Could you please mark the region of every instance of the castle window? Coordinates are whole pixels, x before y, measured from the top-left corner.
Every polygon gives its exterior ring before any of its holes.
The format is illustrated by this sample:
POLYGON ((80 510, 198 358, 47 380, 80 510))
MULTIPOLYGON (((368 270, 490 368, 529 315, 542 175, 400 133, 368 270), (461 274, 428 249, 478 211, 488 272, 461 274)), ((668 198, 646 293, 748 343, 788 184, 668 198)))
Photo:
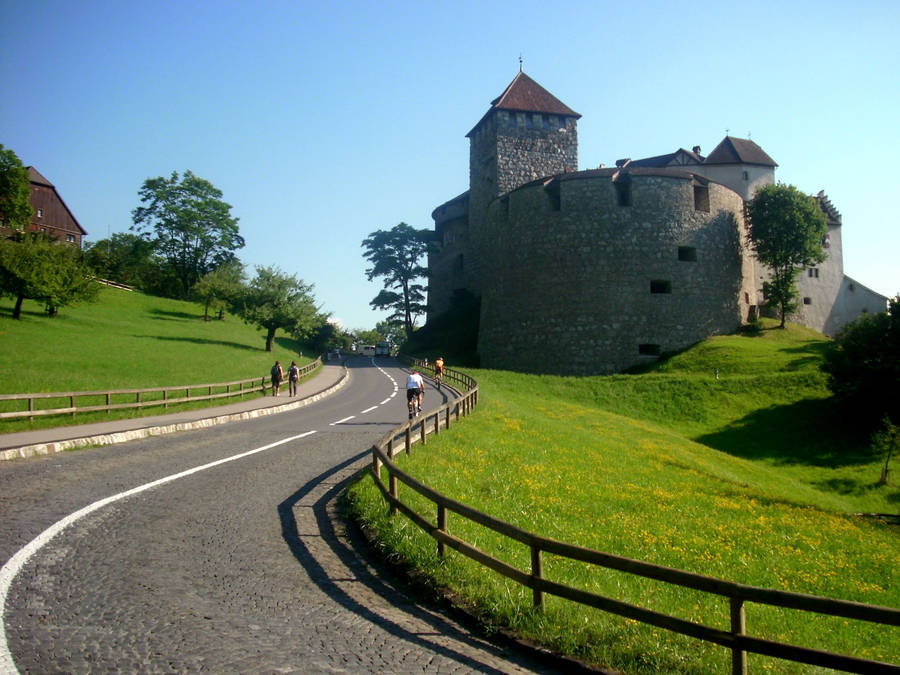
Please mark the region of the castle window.
POLYGON ((659 356, 661 353, 661 345, 657 344, 646 343, 638 344, 638 352, 640 355, 655 356, 659 356))
POLYGON ((665 280, 650 280, 650 292, 653 294, 670 294, 672 291, 671 281, 665 280))
POLYGON ((708 186, 694 185, 694 207, 696 211, 710 212, 709 195, 709 190, 708 186))
POLYGON ((819 269, 817 268, 809 268, 808 271, 808 276, 811 278, 819 278, 819 269))
POLYGON ((811 305, 812 303, 812 299, 809 297, 804 297, 803 300, 803 304, 806 305, 811 305))
POLYGON ((553 181, 546 186, 544 191, 548 198, 551 211, 561 211, 561 195, 559 182, 553 181))
POLYGON ((743 179, 744 181, 748 181, 749 179, 749 175, 748 171, 743 171, 743 179))
POLYGON ((697 251, 695 247, 680 246, 678 249, 678 260, 680 261, 697 262, 697 251))
POLYGON ((66 237, 66 241, 70 243, 75 243, 75 236, 71 234, 67 234, 66 237))
POLYGON ((619 206, 627 207, 632 205, 632 197, 631 184, 630 180, 624 179, 620 179, 613 183, 616 191, 618 207, 619 206))
POLYGON ((38 218, 42 218, 42 209, 37 209, 37 214, 36 214, 38 218))

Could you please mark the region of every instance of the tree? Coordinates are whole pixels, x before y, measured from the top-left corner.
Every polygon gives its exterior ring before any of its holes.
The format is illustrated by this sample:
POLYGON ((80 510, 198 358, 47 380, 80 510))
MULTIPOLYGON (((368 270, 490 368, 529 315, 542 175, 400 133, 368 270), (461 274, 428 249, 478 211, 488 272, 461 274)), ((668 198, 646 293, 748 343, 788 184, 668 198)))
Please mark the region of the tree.
POLYGON ((173 172, 170 178, 159 177, 146 180, 139 191, 140 200, 144 205, 133 210, 133 229, 149 239, 151 228, 154 235, 151 239, 157 252, 166 262, 180 283, 180 295, 187 298, 191 288, 201 277, 224 263, 235 259, 234 251, 244 246, 244 239, 240 236, 236 218, 230 215, 231 206, 222 200, 222 193, 209 182, 187 170, 180 180, 177 172, 173 172))
POLYGON ((27 299, 44 300, 49 314, 55 316, 59 308, 81 301, 94 299, 100 288, 92 278, 90 269, 84 264, 80 249, 64 243, 52 241, 44 235, 29 233, 20 235, 15 239, 0 240, 0 292, 16 300, 12 318, 20 319, 23 301, 27 299))
POLYGON ((147 284, 154 276, 154 272, 160 262, 154 255, 153 243, 132 233, 113 233, 110 237, 85 246, 85 261, 101 278, 146 289, 147 284))
POLYGON ((5 149, 0 143, 0 226, 15 230, 24 230, 30 222, 34 212, 30 202, 30 182, 27 171, 16 154, 10 149, 5 149))
POLYGON ((213 271, 203 276, 193 287, 193 294, 204 303, 204 320, 209 321, 209 311, 212 307, 218 311, 218 319, 223 320, 225 307, 239 299, 245 287, 245 275, 243 266, 237 259, 224 264, 213 271))
POLYGON ((844 327, 826 353, 822 369, 828 374, 828 385, 833 393, 847 403, 855 418, 876 420, 887 414, 895 423, 900 423, 900 330, 900 294, 889 301, 889 311, 864 315, 844 327))
POLYGON ((246 323, 258 326, 266 331, 266 351, 272 352, 276 330, 280 328, 293 333, 302 333, 313 329, 320 315, 316 307, 312 293, 313 286, 306 284, 295 276, 288 276, 276 268, 259 266, 256 270, 256 275, 235 303, 235 310, 246 323))
POLYGON ((361 244, 366 249, 364 256, 372 265, 366 272, 369 282, 378 277, 384 277, 384 289, 369 303, 372 308, 394 310, 389 320, 401 321, 408 339, 412 334, 417 316, 425 311, 425 286, 415 280, 427 277, 427 269, 418 262, 428 252, 432 234, 428 229, 417 230, 402 222, 390 230, 379 230, 370 234, 361 244))
POLYGON ((797 274, 801 269, 824 261, 826 256, 823 246, 823 238, 827 231, 827 219, 816 200, 790 185, 780 184, 763 186, 748 204, 751 243, 760 262, 770 268, 772 277, 762 285, 767 306, 780 312, 782 329, 785 324, 786 316, 796 309, 797 290, 795 284, 797 274))
POLYGON ((398 347, 405 341, 405 332, 402 324, 395 321, 383 321, 376 323, 375 331, 394 348, 398 347))

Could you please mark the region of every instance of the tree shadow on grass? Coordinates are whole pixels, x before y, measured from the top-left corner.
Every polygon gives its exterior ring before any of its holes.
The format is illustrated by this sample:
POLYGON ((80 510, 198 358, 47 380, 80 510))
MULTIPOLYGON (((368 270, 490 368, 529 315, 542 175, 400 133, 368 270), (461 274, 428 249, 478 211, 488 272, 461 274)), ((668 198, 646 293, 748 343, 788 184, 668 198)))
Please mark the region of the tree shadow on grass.
POLYGON ((203 315, 198 313, 182 312, 163 310, 156 308, 149 310, 149 313, 155 318, 159 320, 184 321, 190 321, 203 320, 203 315))
POLYGON ((752 460, 766 460, 784 464, 800 464, 823 467, 841 467, 867 464, 876 459, 869 448, 867 432, 856 425, 854 420, 848 418, 847 411, 831 398, 795 402, 789 405, 771 406, 754 412, 715 433, 707 434, 693 440, 730 454, 752 460))
POLYGON ((823 363, 827 352, 831 347, 831 343, 827 342, 812 342, 800 346, 789 348, 785 348, 781 350, 784 353, 798 355, 795 359, 786 364, 785 369, 790 370, 799 370, 823 363))
POLYGON ((181 337, 150 335, 133 335, 132 337, 144 339, 154 339, 158 340, 188 343, 211 346, 213 345, 222 346, 250 351, 262 351, 259 348, 237 342, 204 338, 181 337))

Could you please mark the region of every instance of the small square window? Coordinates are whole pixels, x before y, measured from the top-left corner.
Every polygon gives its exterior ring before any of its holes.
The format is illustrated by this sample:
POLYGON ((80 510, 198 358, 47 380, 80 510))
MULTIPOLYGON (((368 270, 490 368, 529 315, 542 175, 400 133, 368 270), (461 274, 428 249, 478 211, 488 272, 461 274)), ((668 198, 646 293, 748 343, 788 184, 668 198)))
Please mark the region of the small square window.
POLYGON ((669 294, 672 292, 671 281, 665 280, 651 280, 650 285, 650 292, 653 294, 669 294))
POLYGON ((811 305, 812 303, 812 299, 809 297, 804 297, 803 300, 803 304, 806 305, 811 305))
POLYGON ((678 249, 678 260, 682 261, 697 262, 697 252, 695 247, 680 246, 678 249))

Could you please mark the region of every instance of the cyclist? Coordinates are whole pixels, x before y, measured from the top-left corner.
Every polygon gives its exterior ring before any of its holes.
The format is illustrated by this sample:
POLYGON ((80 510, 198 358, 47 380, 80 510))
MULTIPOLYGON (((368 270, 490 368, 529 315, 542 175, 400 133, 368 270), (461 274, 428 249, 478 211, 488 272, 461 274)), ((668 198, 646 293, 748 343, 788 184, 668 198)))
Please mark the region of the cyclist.
POLYGON ((434 379, 437 385, 438 389, 440 389, 443 377, 444 371, 444 362, 443 357, 438 357, 434 363, 434 379))
POLYGON ((424 381, 421 375, 415 369, 408 375, 407 382, 407 398, 409 413, 409 419, 413 418, 415 414, 421 413, 421 406, 424 390, 424 381))

